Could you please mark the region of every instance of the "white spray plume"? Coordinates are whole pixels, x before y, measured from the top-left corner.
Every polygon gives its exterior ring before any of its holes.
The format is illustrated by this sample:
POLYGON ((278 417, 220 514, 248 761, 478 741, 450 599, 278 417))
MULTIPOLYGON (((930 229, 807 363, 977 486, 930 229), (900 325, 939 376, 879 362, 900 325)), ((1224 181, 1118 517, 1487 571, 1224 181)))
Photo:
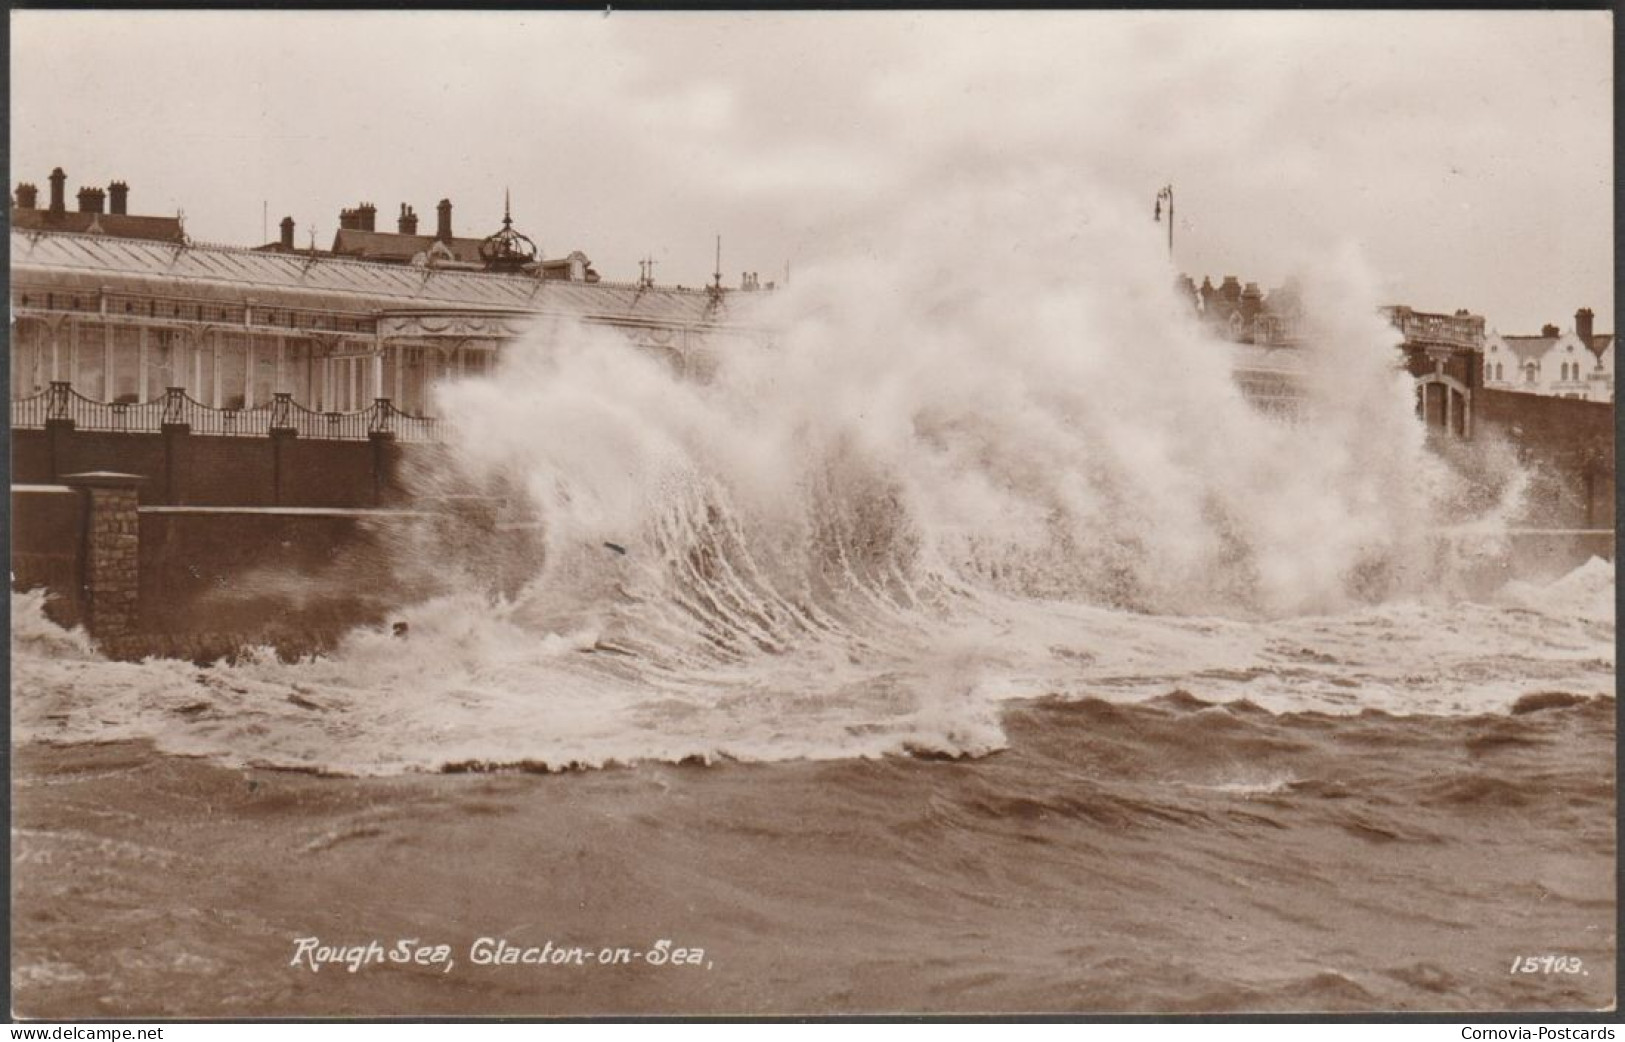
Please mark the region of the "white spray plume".
POLYGON ((1020 593, 1162 612, 1287 614, 1335 609, 1352 598, 1406 590, 1424 575, 1432 530, 1458 494, 1455 477, 1425 447, 1393 329, 1378 314, 1373 279, 1349 249, 1302 261, 1301 287, 1310 326, 1302 358, 1305 421, 1288 427, 1246 402, 1232 377, 1233 351, 1202 328, 1178 295, 1159 231, 1129 201, 1095 196, 1052 171, 961 187, 896 215, 869 253, 807 265, 787 291, 735 296, 733 315, 776 331, 770 347, 724 336, 681 365, 637 350, 615 332, 553 322, 509 348, 497 378, 447 387, 440 406, 459 429, 462 464, 477 473, 518 475, 548 522, 551 555, 606 541, 646 547, 666 512, 697 509, 728 514, 756 568, 782 582, 823 567, 818 533, 841 520, 845 553, 891 554, 886 566, 1020 593))

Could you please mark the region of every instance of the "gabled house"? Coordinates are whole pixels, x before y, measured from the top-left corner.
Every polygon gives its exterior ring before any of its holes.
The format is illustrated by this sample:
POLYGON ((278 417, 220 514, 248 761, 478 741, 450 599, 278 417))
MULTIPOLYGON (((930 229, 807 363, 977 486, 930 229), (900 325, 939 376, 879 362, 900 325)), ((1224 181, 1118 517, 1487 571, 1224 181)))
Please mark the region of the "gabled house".
POLYGON ((1595 401, 1612 401, 1614 392, 1614 335, 1593 333, 1593 312, 1587 307, 1576 312, 1574 328, 1563 332, 1554 324, 1546 324, 1538 335, 1501 334, 1497 330, 1486 334, 1483 357, 1483 385, 1493 389, 1595 401))

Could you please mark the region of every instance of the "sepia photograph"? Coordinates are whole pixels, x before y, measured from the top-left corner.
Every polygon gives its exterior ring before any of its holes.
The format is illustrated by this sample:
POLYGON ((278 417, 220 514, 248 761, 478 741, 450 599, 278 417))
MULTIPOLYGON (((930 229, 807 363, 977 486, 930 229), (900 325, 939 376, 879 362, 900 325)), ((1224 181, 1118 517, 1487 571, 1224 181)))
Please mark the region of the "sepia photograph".
POLYGON ((745 1018, 1508 1014, 1600 1019, 1617 1005, 1614 22, 1612 11, 646 10, 11 10, 9 54, 11 1016, 36 1022, 441 1018, 745 1018))

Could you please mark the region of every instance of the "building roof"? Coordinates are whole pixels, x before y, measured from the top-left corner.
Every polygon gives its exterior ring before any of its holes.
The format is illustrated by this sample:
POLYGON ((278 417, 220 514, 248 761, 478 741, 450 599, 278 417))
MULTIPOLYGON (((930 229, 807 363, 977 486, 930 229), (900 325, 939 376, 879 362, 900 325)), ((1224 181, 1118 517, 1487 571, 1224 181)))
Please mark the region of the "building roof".
POLYGON ((1518 358, 1521 364, 1539 360, 1554 347, 1561 337, 1504 335, 1500 338, 1518 358))
POLYGON ((102 234, 116 238, 149 240, 178 243, 184 241, 184 234, 179 218, 70 211, 54 212, 47 209, 26 208, 13 206, 11 210, 11 227, 17 229, 102 234))
MULTIPOLYGON (((340 228, 335 235, 331 253, 365 259, 405 263, 426 252, 438 241, 434 235, 414 235, 340 228)), ((482 264, 479 248, 483 239, 453 237, 446 244, 454 259, 460 262, 482 264)))
MULTIPOLYGON (((1556 336, 1528 335, 1502 335, 1501 339, 1519 358, 1521 363, 1541 358, 1562 340, 1571 336, 1578 341, 1578 335, 1571 333, 1567 333, 1556 336)), ((1607 351, 1614 341, 1614 334, 1592 334, 1589 343, 1581 342, 1595 356, 1600 357, 1607 351)))
POLYGON ((545 280, 532 276, 415 267, 301 253, 266 252, 247 248, 196 244, 183 245, 91 235, 13 230, 10 237, 13 286, 49 281, 53 286, 168 294, 240 303, 249 298, 262 305, 320 308, 360 313, 409 307, 499 309, 666 326, 735 325, 748 320, 750 294, 721 293, 622 283, 545 280))

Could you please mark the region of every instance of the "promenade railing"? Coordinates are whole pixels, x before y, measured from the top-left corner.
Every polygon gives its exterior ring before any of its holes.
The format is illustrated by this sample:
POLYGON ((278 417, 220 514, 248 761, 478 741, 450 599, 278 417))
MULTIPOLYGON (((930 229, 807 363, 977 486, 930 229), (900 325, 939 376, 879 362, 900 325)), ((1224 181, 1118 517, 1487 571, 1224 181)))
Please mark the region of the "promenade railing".
POLYGON ((314 440, 365 440, 377 436, 391 436, 401 442, 434 443, 445 440, 448 428, 444 420, 411 415, 396 408, 390 399, 380 397, 363 409, 348 412, 311 410, 284 392, 275 393, 271 402, 249 408, 216 408, 191 398, 182 388, 169 388, 163 397, 141 402, 103 402, 81 395, 66 381, 53 381, 44 392, 11 400, 11 426, 15 429, 42 429, 52 422, 71 422, 76 430, 123 433, 160 433, 167 427, 184 427, 197 436, 262 437, 283 432, 314 440))

